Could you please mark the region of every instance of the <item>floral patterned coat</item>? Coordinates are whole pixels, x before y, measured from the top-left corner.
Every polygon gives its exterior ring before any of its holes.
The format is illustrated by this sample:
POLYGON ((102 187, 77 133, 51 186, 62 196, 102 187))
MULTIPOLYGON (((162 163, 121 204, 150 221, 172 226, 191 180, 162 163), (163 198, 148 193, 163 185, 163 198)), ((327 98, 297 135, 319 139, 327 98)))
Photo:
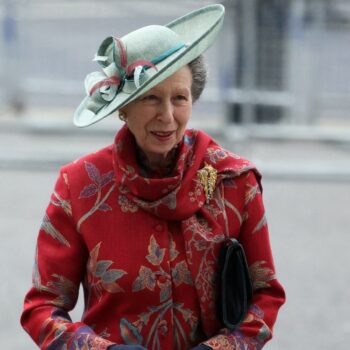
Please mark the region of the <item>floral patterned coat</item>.
POLYGON ((187 130, 178 152, 177 163, 171 176, 158 179, 145 177, 136 160, 135 140, 126 127, 118 132, 114 144, 65 166, 61 170, 39 232, 33 276, 33 285, 26 296, 21 323, 41 349, 104 349, 113 344, 141 344, 148 349, 190 349, 201 342, 215 349, 259 350, 272 336, 272 329, 278 310, 285 298, 283 289, 276 278, 261 193, 260 176, 251 163, 223 149, 203 132, 187 130), (237 237, 244 246, 254 288, 254 295, 248 314, 238 330, 232 332, 222 327, 216 316, 215 302, 217 259, 220 247, 226 236, 237 237), (84 288, 85 310, 80 322, 72 322, 68 313, 76 304, 80 283, 84 288), (210 187, 199 175, 210 165, 215 169, 214 185, 210 187))

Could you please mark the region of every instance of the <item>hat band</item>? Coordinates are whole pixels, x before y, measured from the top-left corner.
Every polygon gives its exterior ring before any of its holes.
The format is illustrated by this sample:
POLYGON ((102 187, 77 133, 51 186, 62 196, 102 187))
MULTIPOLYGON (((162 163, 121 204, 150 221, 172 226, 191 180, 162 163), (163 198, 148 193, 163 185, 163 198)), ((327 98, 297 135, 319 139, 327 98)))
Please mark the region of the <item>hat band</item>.
POLYGON ((186 44, 182 43, 180 43, 178 44, 172 48, 169 49, 162 54, 151 60, 151 61, 153 64, 157 64, 177 51, 186 46, 186 44))

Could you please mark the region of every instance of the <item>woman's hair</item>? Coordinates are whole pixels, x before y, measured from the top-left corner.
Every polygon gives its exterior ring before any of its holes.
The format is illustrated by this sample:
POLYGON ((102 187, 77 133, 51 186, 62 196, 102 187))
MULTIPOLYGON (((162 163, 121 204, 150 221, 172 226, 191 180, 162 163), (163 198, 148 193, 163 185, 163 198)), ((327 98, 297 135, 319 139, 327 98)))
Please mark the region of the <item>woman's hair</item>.
POLYGON ((203 55, 200 55, 188 64, 192 74, 192 82, 191 91, 193 102, 193 103, 198 100, 202 93, 206 84, 207 80, 207 69, 203 55))

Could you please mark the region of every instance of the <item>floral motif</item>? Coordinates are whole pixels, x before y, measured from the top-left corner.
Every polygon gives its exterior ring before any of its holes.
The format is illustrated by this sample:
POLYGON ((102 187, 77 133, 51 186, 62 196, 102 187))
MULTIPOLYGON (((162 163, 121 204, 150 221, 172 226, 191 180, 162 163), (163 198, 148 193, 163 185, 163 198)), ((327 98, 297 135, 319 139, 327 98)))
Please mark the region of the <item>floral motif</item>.
POLYGON ((124 276, 127 272, 123 270, 117 269, 109 269, 113 262, 109 260, 102 260, 98 261, 98 257, 101 244, 101 242, 99 242, 90 253, 90 257, 88 261, 87 268, 87 279, 89 291, 89 300, 93 291, 98 300, 101 300, 103 290, 112 293, 125 292, 119 285, 116 281, 117 280, 124 276))
POLYGON ((186 226, 187 230, 188 230, 194 234, 192 235, 197 235, 197 234, 206 241, 220 242, 224 239, 224 235, 222 234, 218 235, 214 233, 212 228, 207 221, 203 218, 201 218, 191 217, 185 221, 186 226))
POLYGON ((148 247, 149 256, 148 254, 146 257, 146 258, 152 265, 159 266, 163 260, 165 253, 165 248, 163 248, 161 249, 154 237, 153 234, 150 239, 150 243, 148 247))
MULTIPOLYGON (((187 337, 178 318, 180 314, 190 326, 193 332, 189 336, 193 336, 198 325, 198 321, 191 310, 183 308, 183 304, 172 303, 171 294, 171 278, 177 287, 183 284, 193 284, 190 272, 185 261, 178 262, 172 270, 171 276, 160 266, 165 258, 166 249, 160 247, 154 236, 152 234, 148 248, 148 254, 145 259, 153 266, 151 268, 141 265, 138 276, 133 283, 132 292, 138 292, 147 289, 154 292, 158 286, 159 290, 160 305, 147 307, 147 311, 138 315, 138 320, 131 322, 125 318, 121 319, 120 324, 121 334, 126 344, 143 344, 148 348, 154 350, 160 350, 159 336, 168 332, 168 325, 164 317, 166 313, 172 310, 174 322, 174 336, 178 345, 177 349, 182 350, 181 343, 188 343, 187 337), (151 328, 145 340, 141 334, 144 327, 150 323, 151 328)), ((179 254, 171 237, 171 260, 173 261, 179 254)))
POLYGON ((42 222, 41 229, 42 230, 48 234, 53 238, 58 241, 62 244, 68 247, 70 247, 70 245, 68 241, 58 229, 52 224, 48 215, 45 215, 42 222))
POLYGON ((177 257, 179 254, 179 253, 176 249, 176 244, 174 240, 173 239, 172 235, 170 235, 169 253, 170 255, 170 261, 174 261, 177 257))
POLYGON ((120 140, 119 141, 115 143, 115 149, 117 153, 121 153, 123 150, 123 145, 124 147, 123 142, 124 141, 120 140))
POLYGON ((67 309, 73 308, 78 295, 78 285, 75 284, 67 278, 62 275, 54 274, 51 276, 56 280, 48 281, 45 286, 41 281, 41 278, 38 266, 38 252, 36 252, 35 262, 33 270, 33 285, 38 291, 42 292, 44 291, 51 294, 57 296, 55 299, 46 301, 47 304, 50 304, 67 309))
POLYGON ((146 288, 147 289, 153 292, 156 286, 156 277, 152 270, 150 268, 143 266, 142 265, 139 271, 139 275, 136 279, 133 284, 132 289, 133 292, 137 292, 146 288))
POLYGON ((247 184, 248 188, 248 189, 245 195, 245 205, 246 205, 253 201, 256 195, 261 193, 258 184, 254 185, 247 184))
POLYGON ((32 281, 33 287, 39 291, 41 291, 46 287, 41 284, 41 276, 39 271, 38 256, 38 245, 36 248, 35 259, 32 276, 32 281))
POLYGON ((191 263, 193 254, 193 248, 197 251, 201 251, 201 259, 199 265, 198 271, 196 275, 194 283, 197 289, 201 291, 201 301, 206 302, 210 305, 214 306, 215 282, 216 275, 215 277, 216 256, 214 250, 215 243, 223 242, 224 238, 224 234, 216 235, 213 233, 212 229, 206 220, 193 217, 185 221, 187 231, 191 232, 191 238, 187 242, 187 246, 186 250, 188 251, 189 262, 191 263))
POLYGON ((118 204, 120 205, 122 212, 126 213, 131 212, 129 213, 133 213, 137 212, 138 208, 138 206, 133 203, 124 195, 119 195, 118 200, 118 204))
POLYGON ((264 318, 264 313, 262 309, 257 306, 259 305, 253 304, 249 307, 249 308, 248 312, 243 322, 244 325, 248 325, 250 322, 250 324, 255 326, 255 327, 260 324, 261 325, 257 332, 257 336, 256 337, 258 341, 258 342, 263 343, 272 336, 272 333, 270 329, 266 324, 263 318, 264 318))
POLYGON ((55 206, 59 207, 63 207, 62 208, 67 215, 71 217, 72 215, 71 201, 62 199, 60 195, 55 191, 54 191, 50 202, 55 206))
POLYGON ((171 281, 170 283, 171 276, 166 272, 160 266, 164 258, 165 254, 165 248, 160 248, 158 244, 153 235, 152 234, 148 248, 148 253, 149 253, 146 257, 149 263, 156 267, 159 267, 159 271, 155 271, 145 266, 141 266, 139 272, 138 276, 134 282, 132 288, 133 292, 137 292, 141 290, 146 289, 153 291, 155 290, 156 286, 158 286, 160 290, 160 302, 163 302, 169 298, 171 291, 171 281))
POLYGON ((181 284, 185 284, 192 285, 193 283, 191 274, 185 261, 182 261, 175 265, 175 266, 172 271, 172 276, 175 286, 180 286, 181 284))
POLYGON ((253 289, 256 290, 270 287, 270 285, 271 284, 267 283, 273 280, 277 278, 276 277, 273 270, 267 267, 265 267, 261 266, 268 263, 265 261, 257 261, 249 267, 250 274, 253 285, 253 289))
POLYGON ((62 177, 64 182, 67 187, 68 189, 69 187, 68 174, 66 173, 62 173, 62 177))
MULTIPOLYGON (((122 337, 125 343, 130 345, 131 344, 142 344, 143 342, 143 338, 138 327, 131 323, 126 319, 122 318, 120 322, 120 329, 122 337)), ((144 325, 144 323, 139 321, 139 325, 144 325)))
POLYGON ((114 182, 114 171, 112 170, 101 175, 99 170, 95 165, 87 161, 83 164, 85 165, 85 169, 89 177, 93 182, 90 184, 84 187, 80 194, 79 199, 86 199, 96 195, 96 199, 94 204, 91 209, 80 218, 78 222, 77 227, 79 232, 82 223, 89 217, 98 210, 105 212, 112 210, 112 209, 106 202, 109 196, 115 187, 115 183, 110 187, 104 197, 102 197, 102 192, 103 188, 112 182, 114 182))
POLYGON ((83 326, 72 332, 67 331, 69 326, 71 325, 71 321, 66 314, 59 309, 54 309, 50 317, 47 318, 42 325, 39 337, 39 346, 48 350, 54 350, 58 349, 67 350, 99 350, 106 349, 111 343, 103 338, 96 336, 92 329, 86 326, 83 326))
POLYGON ((120 328, 123 341, 127 344, 142 344, 151 350, 161 350, 159 336, 168 333, 168 325, 163 316, 172 309, 174 322, 174 333, 176 349, 181 350, 184 348, 180 345, 183 343, 188 344, 189 339, 193 340, 195 332, 198 326, 198 320, 194 315, 192 311, 188 309, 184 309, 183 304, 173 303, 169 300, 158 306, 148 307, 148 311, 138 315, 138 319, 132 323, 125 318, 121 319, 120 324, 120 328), (184 332, 179 319, 180 314, 185 322, 189 324, 192 330, 191 334, 187 335, 184 332), (151 321, 150 330, 145 340, 141 333, 144 327, 150 323, 151 321))
POLYGON ((208 157, 211 162, 215 164, 216 163, 219 161, 228 157, 228 155, 226 151, 224 149, 215 147, 210 147, 212 148, 208 148, 206 156, 208 157))
POLYGON ((199 179, 200 178, 192 180, 195 181, 195 186, 193 190, 188 193, 189 197, 189 200, 192 202, 198 202, 198 205, 201 206, 203 205, 203 201, 201 200, 202 192, 202 185, 199 179))
POLYGON ((270 328, 268 327, 264 321, 261 322, 263 323, 262 325, 258 331, 257 338, 258 341, 261 342, 265 342, 270 338, 272 337, 272 332, 270 328))
POLYGON ((259 231, 266 225, 267 225, 267 222, 265 212, 262 217, 252 232, 252 234, 254 234, 259 231))
POLYGON ((61 275, 53 274, 52 276, 57 280, 47 282, 46 286, 48 291, 58 297, 53 300, 46 303, 52 304, 58 307, 61 307, 67 309, 74 307, 78 294, 78 286, 67 278, 61 275))
POLYGON ((188 132, 190 133, 184 135, 183 140, 183 141, 187 146, 191 146, 195 143, 196 137, 197 136, 195 132, 193 131, 195 130, 191 130, 191 132, 188 132))
POLYGON ((85 162, 85 168, 89 177, 89 178, 94 182, 90 184, 84 187, 84 188, 81 192, 79 198, 88 198, 96 194, 101 189, 106 185, 112 181, 114 177, 114 172, 110 171, 106 173, 101 176, 101 175, 97 167, 93 164, 89 162, 85 162))
POLYGON ((160 205, 163 205, 169 209, 174 210, 176 209, 177 205, 177 199, 176 197, 179 190, 178 186, 175 190, 169 193, 160 199, 153 202, 150 202, 146 201, 136 198, 134 198, 134 202, 139 206, 146 210, 152 210, 156 213, 160 205))
POLYGON ((232 210, 235 214, 238 220, 241 225, 244 220, 244 219, 240 212, 236 206, 227 200, 225 198, 224 201, 225 206, 232 210))
POLYGON ((234 333, 230 334, 225 330, 223 333, 212 338, 204 343, 209 346, 214 350, 233 350, 231 349, 240 350, 260 350, 264 345, 255 338, 246 336, 240 331, 235 331, 234 333))
POLYGON ((131 182, 139 177, 135 170, 133 166, 127 165, 125 167, 121 167, 121 170, 123 174, 123 177, 121 182, 121 186, 124 186, 124 182, 127 177, 128 177, 131 182))
POLYGON ((44 348, 43 344, 46 345, 48 349, 53 349, 53 345, 59 341, 63 343, 63 347, 64 345, 63 341, 65 341, 67 336, 65 334, 66 328, 67 330, 67 325, 70 321, 64 313, 59 309, 54 309, 50 317, 45 320, 42 325, 39 337, 39 346, 44 348), (61 335, 65 339, 59 339, 61 335), (54 340, 52 342, 51 339, 53 336, 54 340), (52 344, 46 344, 50 342, 52 344))
POLYGON ((255 304, 251 304, 248 311, 250 315, 251 314, 254 315, 254 319, 263 319, 265 314, 264 313, 262 309, 257 305, 255 304))

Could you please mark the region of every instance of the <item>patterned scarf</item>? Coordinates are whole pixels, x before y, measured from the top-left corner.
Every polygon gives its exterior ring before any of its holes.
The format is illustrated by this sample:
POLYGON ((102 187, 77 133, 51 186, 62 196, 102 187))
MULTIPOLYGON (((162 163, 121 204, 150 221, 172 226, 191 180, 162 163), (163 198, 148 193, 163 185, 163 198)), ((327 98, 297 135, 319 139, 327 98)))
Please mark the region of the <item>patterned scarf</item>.
POLYGON ((209 337, 220 328, 215 316, 215 267, 221 243, 227 234, 227 223, 224 205, 224 187, 235 177, 251 169, 256 169, 250 162, 222 148, 205 133, 197 130, 186 130, 183 140, 178 146, 178 153, 175 166, 170 177, 160 178, 149 178, 141 176, 142 170, 137 161, 135 140, 129 129, 125 126, 117 133, 115 142, 114 165, 119 189, 127 198, 130 202, 164 220, 180 221, 181 229, 185 242, 187 261, 200 301, 202 328, 209 337), (205 185, 199 176, 200 171, 209 165, 217 170, 214 192, 212 198, 208 198, 205 185))

